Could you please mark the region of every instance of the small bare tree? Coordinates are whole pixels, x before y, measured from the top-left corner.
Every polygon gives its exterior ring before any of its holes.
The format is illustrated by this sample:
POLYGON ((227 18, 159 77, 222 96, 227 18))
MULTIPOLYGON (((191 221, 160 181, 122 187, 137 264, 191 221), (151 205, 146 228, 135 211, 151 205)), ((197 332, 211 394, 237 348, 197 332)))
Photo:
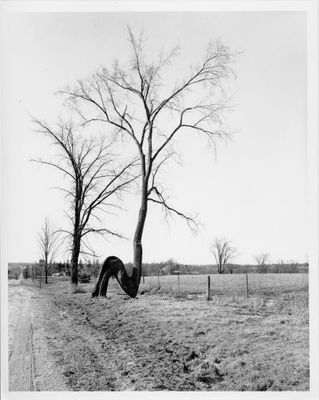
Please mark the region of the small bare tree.
POLYGON ((258 272, 262 273, 266 273, 267 271, 267 264, 269 264, 270 258, 270 254, 268 253, 262 253, 258 255, 256 255, 254 256, 255 262, 256 260, 258 272))
MULTIPOLYGON (((106 272, 121 275, 124 290, 132 297, 136 297, 142 273, 142 238, 146 219, 150 203, 161 206, 166 214, 176 215, 184 219, 190 227, 196 228, 196 222, 194 218, 177 209, 168 202, 158 178, 160 169, 176 154, 173 147, 174 138, 187 130, 197 134, 205 135, 215 145, 214 139, 228 137, 229 131, 225 125, 224 113, 227 108, 222 84, 232 75, 231 65, 235 55, 220 41, 211 42, 203 59, 185 73, 185 78, 180 80, 175 86, 164 89, 165 79, 163 73, 178 53, 177 47, 165 56, 162 52, 156 61, 148 61, 145 52, 145 38, 142 32, 138 38, 129 28, 129 39, 131 52, 129 63, 123 68, 116 59, 111 69, 103 68, 87 80, 78 82, 74 87, 69 87, 62 92, 80 116, 84 125, 95 123, 105 124, 112 127, 123 138, 128 138, 133 144, 140 161, 140 204, 133 242, 133 267, 131 271, 126 270, 121 260, 113 258, 103 264, 100 274, 99 283, 106 272)), ((93 296, 100 292, 97 286, 93 296)))
POLYGON ((217 238, 214 242, 211 247, 211 252, 213 253, 216 263, 218 271, 219 274, 224 273, 225 269, 225 267, 229 261, 235 257, 238 253, 235 247, 231 246, 231 242, 227 240, 224 238, 217 238))
POLYGON ((227 266, 228 270, 230 274, 233 274, 235 267, 234 265, 229 263, 227 266))
POLYGON ((276 264, 275 262, 274 272, 277 273, 283 273, 284 271, 284 267, 283 269, 284 263, 285 262, 281 259, 279 260, 277 260, 276 264))
POLYGON ((53 167, 63 173, 65 180, 65 186, 56 188, 64 192, 69 204, 70 212, 65 213, 71 225, 71 229, 60 229, 59 231, 67 235, 71 240, 71 281, 73 285, 78 285, 78 264, 80 254, 91 255, 92 249, 87 240, 88 234, 108 234, 122 238, 122 235, 106 226, 102 226, 102 221, 98 214, 106 208, 111 211, 120 208, 119 203, 121 193, 136 179, 136 173, 132 176, 129 171, 134 164, 134 160, 123 166, 118 164, 114 159, 114 154, 112 150, 112 143, 105 143, 105 139, 87 138, 78 132, 76 132, 71 123, 60 123, 56 129, 50 128, 46 123, 39 120, 34 120, 38 132, 44 134, 58 150, 57 161, 51 161, 39 159, 34 161, 53 167), (96 220, 99 226, 93 223, 96 220))
POLYGON ((297 273, 298 271, 298 263, 294 260, 290 260, 288 263, 288 268, 287 272, 292 273, 297 273))
POLYGON ((51 263, 52 263, 55 252, 58 237, 57 232, 48 218, 45 218, 43 225, 38 235, 38 241, 41 254, 41 258, 43 259, 44 263, 45 283, 48 284, 48 270, 51 263))

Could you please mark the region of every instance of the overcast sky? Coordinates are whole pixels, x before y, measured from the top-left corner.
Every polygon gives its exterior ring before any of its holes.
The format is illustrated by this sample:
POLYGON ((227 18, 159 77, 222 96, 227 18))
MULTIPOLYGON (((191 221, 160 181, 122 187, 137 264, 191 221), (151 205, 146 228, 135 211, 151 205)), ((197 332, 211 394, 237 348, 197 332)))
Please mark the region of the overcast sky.
MULTIPOLYGON (((219 38, 234 51, 241 51, 234 66, 238 78, 228 82, 226 88, 235 107, 227 120, 234 132, 233 139, 227 143, 217 142, 217 157, 204 139, 192 134, 183 134, 183 140, 176 140, 176 146, 182 158, 182 166, 172 163, 163 176, 171 201, 184 211, 198 215, 203 226, 195 237, 183 222, 175 218, 167 224, 160 209, 151 204, 144 234, 144 258, 146 262, 166 260, 172 258, 179 262, 205 264, 213 261, 209 248, 215 237, 227 237, 241 254, 233 261, 245 263, 253 262, 253 255, 264 252, 270 253, 274 261, 279 259, 305 261, 307 256, 306 235, 306 168, 307 164, 306 143, 306 15, 302 12, 268 12, 188 13, 176 12, 172 13, 12 13, 6 19, 5 98, 3 179, 6 235, 3 239, 8 260, 31 262, 40 258, 36 237, 45 217, 49 217, 57 226, 63 227, 66 223, 63 212, 66 206, 62 193, 50 188, 64 183, 58 172, 29 162, 30 158, 45 157, 51 154, 47 141, 34 132, 30 123, 30 113, 53 124, 62 110, 62 98, 53 94, 59 89, 91 74, 101 65, 110 66, 115 57, 125 61, 128 55, 127 24, 137 32, 143 28, 148 38, 146 47, 151 55, 179 44, 181 48, 181 56, 167 73, 167 82, 187 73, 189 65, 201 60, 210 39, 219 38)), ((115 254, 125 262, 132 260, 132 241, 106 238, 106 240, 91 240, 91 245, 102 258, 115 254)), ((126 212, 114 219, 104 221, 131 239, 137 217, 137 204, 134 196, 127 199, 126 212)), ((61 253, 63 260, 68 257, 61 253)))

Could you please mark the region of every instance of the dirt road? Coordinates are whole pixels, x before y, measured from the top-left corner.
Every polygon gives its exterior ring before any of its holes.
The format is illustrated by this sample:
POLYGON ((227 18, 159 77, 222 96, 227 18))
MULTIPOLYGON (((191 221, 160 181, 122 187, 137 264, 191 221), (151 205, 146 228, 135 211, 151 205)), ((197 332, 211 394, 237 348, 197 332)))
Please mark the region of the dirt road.
POLYGON ((43 314, 48 306, 45 296, 42 295, 37 288, 25 286, 21 285, 19 281, 11 281, 9 285, 9 391, 20 391, 67 390, 61 374, 57 369, 54 358, 48 348, 42 322, 43 314))

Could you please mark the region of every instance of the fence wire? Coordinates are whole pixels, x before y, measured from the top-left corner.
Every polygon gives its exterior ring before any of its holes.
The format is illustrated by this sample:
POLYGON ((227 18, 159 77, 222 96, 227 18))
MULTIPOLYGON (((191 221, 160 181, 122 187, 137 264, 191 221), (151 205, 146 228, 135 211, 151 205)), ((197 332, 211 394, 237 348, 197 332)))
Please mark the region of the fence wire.
POLYGON ((169 275, 147 276, 141 279, 141 290, 154 291, 171 292, 178 295, 208 295, 208 276, 210 276, 210 295, 213 296, 234 296, 275 295, 282 293, 294 291, 308 291, 308 274, 296 273, 298 274, 222 274, 200 275, 169 275))

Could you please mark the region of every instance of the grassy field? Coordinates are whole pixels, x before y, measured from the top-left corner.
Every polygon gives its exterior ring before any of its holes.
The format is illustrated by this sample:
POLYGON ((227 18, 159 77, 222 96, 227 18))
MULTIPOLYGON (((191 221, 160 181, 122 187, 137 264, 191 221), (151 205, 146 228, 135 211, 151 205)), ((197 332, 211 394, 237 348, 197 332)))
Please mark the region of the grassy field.
MULTIPOLYGON (((258 296, 262 295, 275 296, 281 293, 293 291, 308 291, 308 274, 303 274, 299 273, 293 274, 257 274, 248 274, 248 282, 249 294, 252 296, 258 296)), ((151 276, 145 277, 145 284, 142 280, 141 290, 158 290, 162 292, 186 295, 186 294, 205 295, 207 288, 207 275, 174 275, 166 275, 162 276, 151 276)), ((223 275, 213 274, 211 277, 211 295, 239 296, 246 296, 246 274, 227 274, 223 275)))
POLYGON ((61 372, 69 390, 107 391, 135 390, 220 391, 309 391, 308 290, 308 276, 300 274, 275 275, 249 275, 251 286, 251 297, 247 299, 243 296, 245 275, 212 276, 212 290, 221 295, 214 295, 211 301, 206 301, 204 296, 187 297, 186 293, 205 291, 206 276, 180 276, 182 296, 174 291, 174 281, 177 289, 177 276, 160 277, 162 289, 157 289, 157 277, 146 277, 145 284, 141 284, 141 294, 134 300, 124 295, 115 280, 111 282, 107 299, 89 297, 94 283, 80 285, 80 293, 70 294, 69 282, 60 280, 52 281, 43 290, 33 286, 34 295, 31 304, 35 318, 33 326, 36 333, 41 328, 41 337, 45 337, 52 358, 61 372))

